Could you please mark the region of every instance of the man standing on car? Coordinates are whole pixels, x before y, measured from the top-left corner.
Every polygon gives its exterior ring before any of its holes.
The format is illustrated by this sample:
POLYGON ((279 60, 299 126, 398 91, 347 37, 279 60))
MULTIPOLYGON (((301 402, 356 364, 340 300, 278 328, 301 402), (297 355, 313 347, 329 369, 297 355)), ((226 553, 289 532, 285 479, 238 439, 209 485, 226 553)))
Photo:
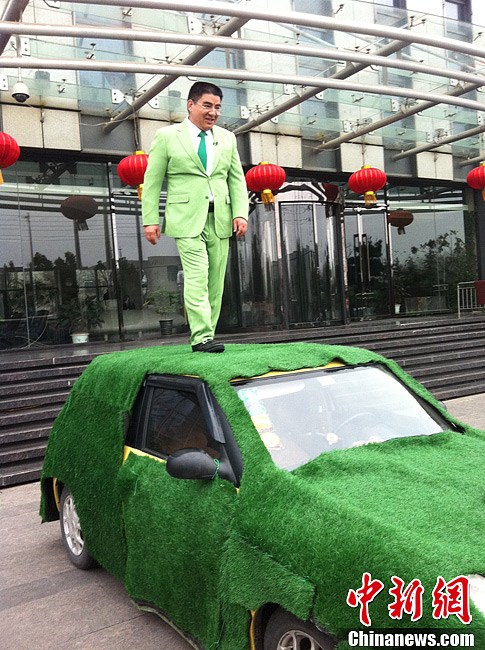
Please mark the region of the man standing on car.
POLYGON ((145 236, 150 243, 156 244, 160 237, 159 214, 160 191, 165 177, 167 181, 167 197, 162 233, 175 238, 184 273, 184 301, 191 333, 190 338, 193 351, 212 352, 224 352, 224 346, 213 339, 220 312, 229 247, 229 238, 234 232, 239 239, 246 233, 248 214, 248 194, 234 134, 215 125, 221 112, 222 90, 212 83, 196 82, 190 89, 187 102, 188 116, 183 122, 158 130, 151 147, 143 187, 142 212, 145 236))

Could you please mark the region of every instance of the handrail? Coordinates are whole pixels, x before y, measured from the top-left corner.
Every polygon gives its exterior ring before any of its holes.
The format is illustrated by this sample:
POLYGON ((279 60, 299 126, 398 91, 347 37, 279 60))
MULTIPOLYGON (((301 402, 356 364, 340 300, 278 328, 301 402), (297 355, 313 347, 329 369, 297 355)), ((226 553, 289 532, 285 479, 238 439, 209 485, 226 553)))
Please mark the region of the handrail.
POLYGON ((471 311, 478 308, 478 304, 477 306, 476 290, 474 281, 468 281, 466 282, 461 282, 457 284, 457 296, 458 314, 458 318, 461 318, 461 313, 464 311, 471 311))

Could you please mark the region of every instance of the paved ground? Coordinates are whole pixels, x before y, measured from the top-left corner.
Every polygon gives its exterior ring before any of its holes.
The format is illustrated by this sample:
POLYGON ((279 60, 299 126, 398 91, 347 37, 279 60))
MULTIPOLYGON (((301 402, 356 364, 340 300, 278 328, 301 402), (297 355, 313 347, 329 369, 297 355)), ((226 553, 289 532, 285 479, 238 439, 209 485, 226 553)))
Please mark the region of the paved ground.
MULTIPOLYGON (((22 486, 5 488, 0 493, 0 649, 5 650, 94 650, 189 650, 190 646, 167 625, 154 615, 141 612, 132 604, 120 583, 100 568, 85 572, 74 568, 67 559, 61 542, 58 521, 42 525, 38 516, 39 492, 38 482, 22 486)), ((485 394, 450 400, 446 404, 450 412, 461 420, 479 428, 485 429, 485 394)))
POLYGON ((485 430, 485 394, 479 394, 455 399, 447 400, 445 403, 450 413, 459 419, 468 424, 477 428, 485 430))
POLYGON ((21 486, 5 488, 0 493, 0 649, 5 650, 154 650, 190 650, 190 646, 157 616, 139 611, 131 602, 122 585, 100 568, 89 571, 78 571, 67 559, 60 537, 59 522, 41 524, 38 516, 39 498, 39 483, 33 483, 21 486))

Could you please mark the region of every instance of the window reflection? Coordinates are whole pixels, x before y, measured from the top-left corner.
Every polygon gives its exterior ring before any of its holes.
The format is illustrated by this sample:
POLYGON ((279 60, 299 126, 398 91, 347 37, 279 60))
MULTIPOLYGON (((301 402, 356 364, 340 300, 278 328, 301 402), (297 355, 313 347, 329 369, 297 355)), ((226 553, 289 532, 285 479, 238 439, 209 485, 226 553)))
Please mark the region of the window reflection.
POLYGON ((235 388, 262 440, 276 465, 290 471, 326 452, 351 448, 371 443, 381 443, 396 438, 415 436, 429 436, 451 428, 451 424, 429 406, 417 400, 411 392, 386 369, 375 366, 360 366, 276 375, 238 383, 235 388))
POLYGON ((250 216, 251 225, 247 235, 238 245, 241 291, 241 310, 242 326, 252 327, 257 326, 278 324, 280 320, 280 277, 276 247, 275 216, 274 211, 266 211, 262 205, 257 205, 255 209, 250 216))
POLYGON ((155 388, 153 393, 145 443, 146 450, 151 451, 158 455, 166 457, 181 449, 193 448, 202 449, 215 458, 219 458, 218 444, 211 437, 199 403, 195 394, 189 392, 164 388, 155 388))
POLYGON ((473 218, 463 201, 462 190, 433 186, 426 188, 393 188, 390 198, 390 206, 404 208, 413 214, 413 222, 399 235, 396 228, 390 228, 395 303, 399 305, 399 314, 409 314, 427 312, 444 312, 456 310, 456 285, 460 282, 476 279, 476 251, 473 218))
MULTIPOLYGON (((473 213, 464 200, 462 189, 435 185, 420 187, 390 185, 387 193, 388 211, 406 210, 414 216, 401 235, 393 225, 387 226, 385 205, 377 212, 362 210, 362 231, 355 227, 357 206, 349 202, 345 222, 347 260, 343 258, 339 206, 308 201, 293 202, 280 200, 276 212, 257 205, 251 215, 249 232, 242 241, 232 241, 220 327, 223 332, 241 328, 284 327, 301 323, 315 325, 343 321, 343 274, 346 263, 351 313, 354 318, 456 312, 456 284, 477 279, 476 227, 473 213), (356 279, 355 270, 368 269, 368 278, 356 279)), ((49 161, 20 161, 5 171, 1 197, 2 235, 0 242, 0 349, 71 343, 71 333, 83 321, 92 340, 106 340, 159 338, 162 334, 159 311, 150 296, 161 289, 176 296, 170 316, 173 334, 186 334, 189 330, 183 306, 183 274, 174 240, 164 236, 155 248, 144 239, 140 203, 134 189, 116 189, 109 200, 109 186, 119 186, 119 181, 109 183, 108 166, 100 163, 49 161), (68 197, 80 194, 93 198, 98 210, 87 222, 88 230, 81 230, 61 212, 60 205, 68 197)))

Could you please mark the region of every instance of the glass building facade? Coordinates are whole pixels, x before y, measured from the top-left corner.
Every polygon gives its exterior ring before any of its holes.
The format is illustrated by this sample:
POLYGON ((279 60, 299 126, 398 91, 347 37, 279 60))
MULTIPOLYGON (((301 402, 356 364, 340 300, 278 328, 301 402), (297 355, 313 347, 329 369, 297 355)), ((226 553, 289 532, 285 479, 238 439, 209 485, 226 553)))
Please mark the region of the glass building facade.
MULTIPOLYGON (((481 195, 466 186, 466 175, 480 158, 483 135, 473 131, 482 124, 482 113, 472 107, 415 100, 398 94, 407 90, 433 94, 439 90, 446 98, 461 97, 453 80, 387 66, 366 66, 352 75, 364 90, 313 87, 292 83, 295 77, 346 80, 349 62, 331 57, 329 51, 382 53, 391 60, 442 67, 444 71, 480 74, 480 63, 472 53, 431 49, 423 44, 401 43, 399 47, 390 38, 277 22, 251 21, 235 32, 236 37, 267 44, 268 52, 215 47, 206 53, 200 64, 218 70, 287 73, 291 83, 214 78, 224 91, 223 114, 218 123, 235 132, 245 170, 265 159, 285 167, 286 180, 270 210, 251 194, 250 230, 243 241, 232 240, 219 331, 313 327, 388 318, 456 313, 457 284, 482 277, 481 195), (362 196, 349 191, 348 176, 366 164, 386 170, 388 181, 374 206, 366 209, 362 196), (299 56, 271 51, 271 44, 311 47, 325 53, 299 56), (372 94, 380 86, 396 88, 396 96, 372 94)), ((155 248, 144 240, 137 189, 122 184, 116 172, 119 160, 140 148, 147 150, 157 128, 184 119, 186 91, 198 75, 194 65, 194 77, 178 77, 138 110, 129 111, 156 80, 152 73, 90 69, 22 68, 20 74, 32 94, 25 106, 18 106, 9 94, 19 71, 2 68, 0 99, 1 129, 19 140, 21 159, 3 171, 0 200, 3 229, 0 241, 0 350, 68 343, 82 328, 95 340, 128 340, 160 337, 161 323, 154 295, 161 289, 171 294, 172 333, 185 334, 188 330, 183 304, 183 274, 174 240, 164 237, 155 248), (64 215, 63 201, 78 196, 94 199, 95 213, 82 218, 64 215), (105 126, 124 111, 128 115, 110 129, 105 126)), ((400 28, 419 25, 418 34, 438 35, 471 44, 482 38, 480 9, 467 2, 435 2, 418 15, 412 2, 349 2, 295 0, 284 4, 281 11, 310 12, 317 16, 400 28), (472 8, 479 22, 470 22, 472 8)), ((138 8, 124 9, 77 3, 46 3, 33 0, 23 12, 24 23, 119 29, 147 28, 173 34, 211 35, 235 18, 138 8)), ((20 48, 30 52, 24 56, 138 63, 183 63, 198 46, 95 36, 12 37, 0 62, 16 56, 20 48)), ((480 99, 480 86, 462 95, 472 101, 480 99)), ((263 9, 271 6, 270 0, 254 5, 263 9)))

